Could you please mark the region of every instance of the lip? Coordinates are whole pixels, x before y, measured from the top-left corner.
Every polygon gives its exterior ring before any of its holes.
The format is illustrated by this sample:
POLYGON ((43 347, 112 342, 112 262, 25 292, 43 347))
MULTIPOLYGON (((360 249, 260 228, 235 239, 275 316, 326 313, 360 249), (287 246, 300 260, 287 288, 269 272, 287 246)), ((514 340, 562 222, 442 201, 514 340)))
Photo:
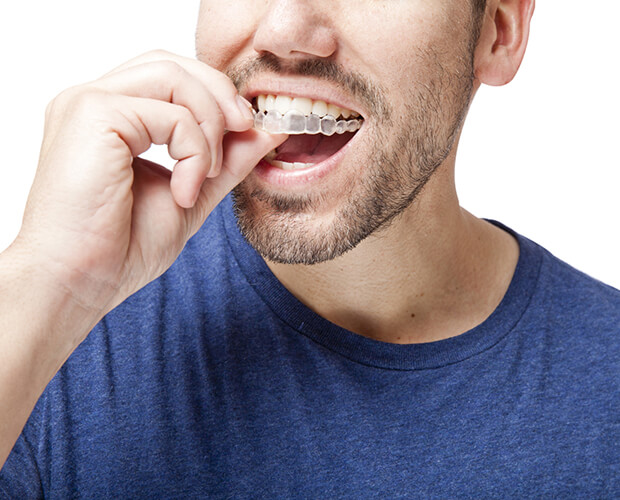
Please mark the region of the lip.
POLYGON ((330 83, 323 80, 315 80, 306 78, 279 76, 263 76, 254 80, 243 89, 242 94, 246 99, 250 101, 259 95, 285 95, 293 98, 297 97, 308 98, 315 100, 321 100, 339 107, 351 110, 360 114, 362 118, 366 118, 367 112, 360 103, 352 100, 351 97, 330 83))
POLYGON ((360 114, 363 119, 362 126, 355 134, 350 141, 333 155, 309 168, 297 170, 284 170, 273 166, 262 158, 251 174, 257 176, 261 181, 274 187, 285 188, 289 191, 303 192, 312 184, 318 183, 324 178, 336 170, 349 150, 359 142, 359 137, 364 134, 367 112, 360 102, 354 101, 351 96, 329 81, 297 76, 275 75, 267 73, 257 77, 239 89, 242 96, 250 101, 259 95, 285 95, 293 98, 298 97, 309 98, 313 100, 321 100, 339 107, 351 110, 360 114))
POLYGON ((330 157, 308 168, 296 170, 284 170, 270 164, 262 158, 254 170, 251 172, 264 182, 270 185, 278 187, 285 188, 290 191, 296 189, 304 192, 310 184, 318 183, 324 178, 336 170, 349 150, 358 142, 358 138, 365 130, 365 126, 363 123, 362 126, 348 142, 343 147, 330 157))

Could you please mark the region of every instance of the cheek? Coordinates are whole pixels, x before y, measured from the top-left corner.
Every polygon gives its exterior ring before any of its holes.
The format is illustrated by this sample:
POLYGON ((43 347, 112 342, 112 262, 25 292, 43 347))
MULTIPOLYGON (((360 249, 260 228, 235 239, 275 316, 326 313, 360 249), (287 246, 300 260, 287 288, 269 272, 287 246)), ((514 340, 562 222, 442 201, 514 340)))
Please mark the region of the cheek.
POLYGON ((246 47, 251 46, 251 40, 255 31, 256 22, 252 13, 256 11, 256 2, 248 0, 226 1, 217 0, 209 1, 202 0, 196 34, 196 51, 198 59, 221 71, 226 68, 235 57, 246 47))
POLYGON ((409 102, 410 93, 419 87, 426 88, 429 82, 441 77, 443 71, 461 70, 461 47, 467 38, 467 32, 464 25, 462 8, 455 12, 446 12, 446 7, 435 4, 418 2, 418 8, 404 7, 396 14, 391 10, 377 8, 369 15, 361 17, 359 12, 352 8, 348 13, 351 26, 364 26, 364 30, 352 29, 347 33, 350 61, 361 61, 364 66, 362 73, 367 72, 389 95, 396 112, 409 102), (374 23, 368 23, 367 18, 372 18, 374 23), (462 21, 456 22, 456 17, 462 21))
POLYGON ((435 45, 438 34, 433 15, 419 8, 415 9, 402 7, 398 9, 388 9, 386 3, 371 4, 371 8, 363 10, 349 7, 346 12, 346 22, 342 19, 343 33, 343 54, 347 55, 345 63, 363 64, 362 72, 371 75, 385 87, 396 85, 410 76, 411 66, 415 67, 416 54, 427 51, 429 47, 435 45))

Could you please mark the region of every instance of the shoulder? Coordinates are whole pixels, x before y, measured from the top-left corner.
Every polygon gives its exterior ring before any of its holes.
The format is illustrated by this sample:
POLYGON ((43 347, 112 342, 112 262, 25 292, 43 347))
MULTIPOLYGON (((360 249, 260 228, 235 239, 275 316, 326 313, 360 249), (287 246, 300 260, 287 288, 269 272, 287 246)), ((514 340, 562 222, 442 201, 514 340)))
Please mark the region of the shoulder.
POLYGON ((535 315, 539 325, 562 323, 567 329, 578 329, 583 327, 608 329, 617 332, 620 328, 620 291, 582 272, 560 259, 538 244, 496 221, 491 222, 515 237, 519 243, 520 251, 519 261, 511 287, 519 288, 519 295, 527 295, 529 303, 525 315, 535 315))
POLYGON ((593 278, 571 266, 538 245, 520 236, 521 247, 539 255, 538 274, 528 307, 519 323, 519 328, 532 343, 534 348, 545 352, 549 361, 553 360, 566 367, 589 378, 605 374, 613 377, 613 372, 617 370, 617 360, 620 355, 620 291, 593 278))
POLYGON ((560 313, 568 321, 572 321, 572 327, 577 328, 585 326, 616 330, 620 329, 620 291, 602 282, 591 277, 559 259, 546 250, 542 249, 542 261, 538 285, 536 292, 540 307, 550 313, 555 312, 560 313))
POLYGON ((620 355, 620 291, 591 277, 558 258, 546 249, 497 222, 493 222, 517 238, 520 248, 519 262, 508 295, 524 305, 518 309, 518 316, 512 318, 514 327, 512 337, 519 345, 520 352, 529 359, 547 366, 564 367, 559 371, 580 373, 588 378, 595 375, 591 367, 596 363, 598 371, 611 375, 617 368, 617 360, 620 355))

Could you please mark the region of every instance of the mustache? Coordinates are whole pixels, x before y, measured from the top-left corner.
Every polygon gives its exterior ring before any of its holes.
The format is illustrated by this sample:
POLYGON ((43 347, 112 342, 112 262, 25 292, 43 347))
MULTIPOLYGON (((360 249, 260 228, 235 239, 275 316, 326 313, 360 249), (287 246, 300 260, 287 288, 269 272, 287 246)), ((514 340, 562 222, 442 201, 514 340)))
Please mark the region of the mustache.
POLYGON ((345 70, 340 64, 328 59, 313 58, 296 61, 284 61, 270 53, 263 53, 256 57, 228 68, 225 72, 237 88, 242 89, 253 78, 262 73, 272 73, 278 75, 315 77, 334 84, 360 101, 376 116, 385 118, 391 116, 391 108, 384 96, 385 92, 381 87, 358 73, 345 70))

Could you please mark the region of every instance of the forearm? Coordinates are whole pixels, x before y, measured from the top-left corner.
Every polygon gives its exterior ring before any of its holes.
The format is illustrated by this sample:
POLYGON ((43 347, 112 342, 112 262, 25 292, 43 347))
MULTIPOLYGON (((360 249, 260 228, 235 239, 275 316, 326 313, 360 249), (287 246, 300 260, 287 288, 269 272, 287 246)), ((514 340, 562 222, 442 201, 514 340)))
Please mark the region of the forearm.
POLYGON ((40 159, 17 242, 0 256, 0 464, 4 462, 41 393, 59 368, 105 313, 170 267, 190 237, 201 227, 210 211, 257 165, 261 158, 285 141, 286 135, 272 135, 252 129, 253 121, 249 103, 240 103, 237 89, 225 75, 197 61, 156 51, 139 57, 96 81, 64 91, 49 104, 40 159), (166 143, 171 156, 178 161, 172 171, 138 157, 154 143, 166 143))
POLYGON ((4 463, 43 390, 71 353, 95 325, 102 313, 77 301, 67 286, 59 284, 50 271, 39 264, 25 252, 13 246, 0 255, 0 465, 4 463))

